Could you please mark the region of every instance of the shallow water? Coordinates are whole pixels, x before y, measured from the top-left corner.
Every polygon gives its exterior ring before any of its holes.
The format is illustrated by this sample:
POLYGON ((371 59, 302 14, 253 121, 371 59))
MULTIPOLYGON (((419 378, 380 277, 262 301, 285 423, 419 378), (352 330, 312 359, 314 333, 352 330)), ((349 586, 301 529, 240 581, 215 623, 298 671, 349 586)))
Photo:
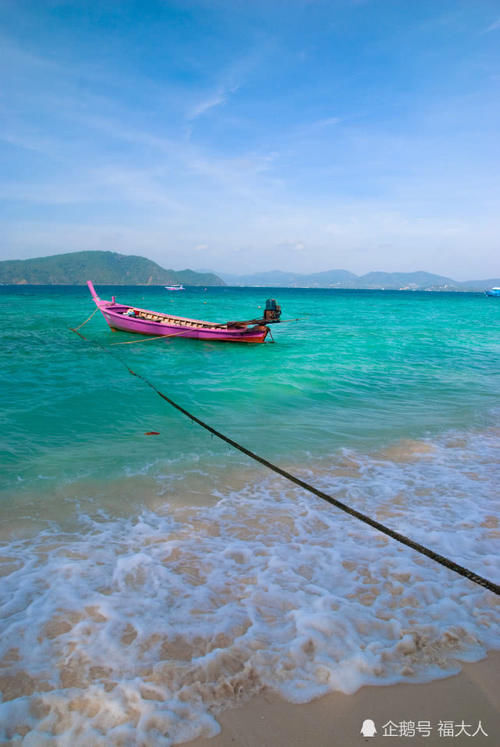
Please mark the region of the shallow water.
MULTIPOLYGON (((184 419, 110 356, 67 331, 93 311, 86 288, 2 288, 2 458, 0 559, 2 619, 0 650, 3 738, 97 744, 172 743, 217 730, 216 711, 269 686, 298 703, 334 689, 353 692, 363 684, 427 680, 456 671, 459 661, 477 659, 500 644, 495 596, 381 535, 273 475, 184 419)), ((489 578, 498 578, 498 403, 498 303, 481 295, 269 289, 196 288, 174 296, 158 288, 98 289, 133 304, 216 321, 254 316, 269 295, 277 296, 286 317, 301 317, 301 321, 272 328, 276 345, 244 346, 173 339, 114 347, 113 351, 179 403, 231 437, 382 522, 489 578)), ((103 344, 137 338, 111 332, 97 314, 83 332, 103 344)))

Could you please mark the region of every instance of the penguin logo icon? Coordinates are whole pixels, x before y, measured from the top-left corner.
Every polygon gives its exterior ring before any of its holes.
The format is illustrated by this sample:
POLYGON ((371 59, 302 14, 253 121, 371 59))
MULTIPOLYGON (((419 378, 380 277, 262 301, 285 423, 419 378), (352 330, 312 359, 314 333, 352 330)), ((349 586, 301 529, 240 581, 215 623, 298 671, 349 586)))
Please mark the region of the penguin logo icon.
POLYGON ((377 732, 375 725, 373 720, 369 719, 365 719, 363 722, 360 733, 361 733, 363 737, 374 737, 377 732))

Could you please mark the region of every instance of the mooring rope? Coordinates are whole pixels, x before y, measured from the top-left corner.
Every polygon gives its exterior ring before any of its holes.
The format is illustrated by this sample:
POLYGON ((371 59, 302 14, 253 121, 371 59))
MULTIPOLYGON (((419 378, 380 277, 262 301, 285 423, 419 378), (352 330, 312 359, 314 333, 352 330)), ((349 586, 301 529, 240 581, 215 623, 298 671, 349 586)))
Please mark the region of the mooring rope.
POLYGON ((99 347, 110 354, 124 366, 131 375, 141 380, 166 402, 194 422, 215 436, 239 451, 300 487, 377 530, 475 583, 500 596, 500 586, 486 578, 479 575, 463 566, 390 528, 346 504, 299 478, 245 447, 214 428, 191 413, 162 392, 144 376, 131 369, 128 364, 101 343, 91 340, 78 331, 80 327, 71 329, 83 339, 99 347))
POLYGON ((88 318, 76 328, 69 328, 73 331, 76 332, 88 323, 99 310, 99 307, 96 307, 96 308, 88 318))
MULTIPOLYGON (((151 337, 148 337, 144 339, 118 342, 114 343, 110 343, 110 346, 123 345, 137 344, 151 341, 161 339, 166 339, 174 337, 178 337, 186 334, 186 330, 183 330, 180 332, 170 334, 151 337)), ((78 333, 79 328, 80 329, 88 323, 99 309, 98 306, 91 315, 81 324, 75 328, 68 328, 72 331, 78 333)), ((91 342, 88 338, 85 337, 83 338, 91 342)))

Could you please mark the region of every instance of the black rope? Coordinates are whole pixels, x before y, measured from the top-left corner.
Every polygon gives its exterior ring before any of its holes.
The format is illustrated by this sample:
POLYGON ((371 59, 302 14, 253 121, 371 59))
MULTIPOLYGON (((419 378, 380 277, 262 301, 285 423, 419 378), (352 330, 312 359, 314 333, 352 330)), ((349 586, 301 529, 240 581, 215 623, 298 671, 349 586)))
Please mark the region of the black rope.
POLYGON ((100 347, 121 363, 131 375, 141 380, 165 401, 177 410, 209 432, 239 451, 300 487, 313 494, 377 530, 475 583, 500 596, 500 585, 493 582, 456 563, 448 558, 407 537, 349 506, 297 477, 243 446, 206 423, 178 404, 162 392, 144 376, 131 369, 128 364, 100 343, 90 340, 77 330, 72 328, 80 337, 100 347))

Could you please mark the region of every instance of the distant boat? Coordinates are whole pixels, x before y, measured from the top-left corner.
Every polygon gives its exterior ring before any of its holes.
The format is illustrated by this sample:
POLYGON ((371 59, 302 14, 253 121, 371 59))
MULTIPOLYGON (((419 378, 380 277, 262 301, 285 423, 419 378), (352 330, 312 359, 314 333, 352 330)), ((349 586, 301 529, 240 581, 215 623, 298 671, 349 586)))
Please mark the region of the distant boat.
POLYGON ((184 286, 181 284, 172 284, 174 285, 165 286, 165 289, 169 291, 180 291, 185 290, 184 286))
POLYGON ((488 295, 486 296, 499 297, 500 297, 500 287, 494 287, 484 292, 488 295))
POLYGON ((116 302, 115 297, 110 301, 102 300, 97 294, 91 281, 86 281, 95 303, 111 329, 146 335, 173 337, 182 337, 207 340, 216 340, 255 343, 263 343, 270 331, 267 325, 280 322, 281 310, 274 299, 269 299, 266 303, 266 308, 263 318, 244 321, 231 321, 223 323, 217 323, 175 316, 165 313, 152 311, 116 302))

